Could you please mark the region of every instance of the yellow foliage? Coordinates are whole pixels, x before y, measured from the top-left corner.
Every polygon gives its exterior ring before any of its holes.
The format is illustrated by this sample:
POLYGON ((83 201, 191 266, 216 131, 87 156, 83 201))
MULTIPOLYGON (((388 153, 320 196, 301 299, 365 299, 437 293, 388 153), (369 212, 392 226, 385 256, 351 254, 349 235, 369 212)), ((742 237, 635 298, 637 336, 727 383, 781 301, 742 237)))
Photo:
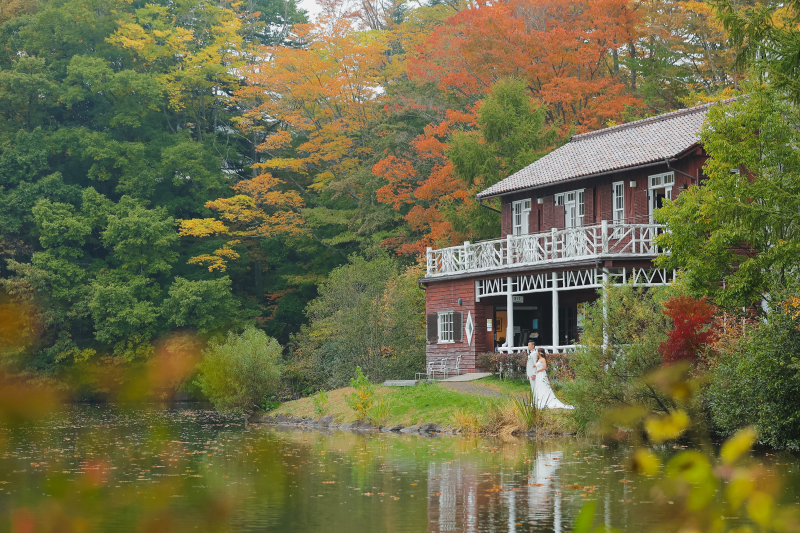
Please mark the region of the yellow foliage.
POLYGON ((772 518, 775 505, 775 502, 772 496, 760 491, 755 491, 748 500, 747 507, 748 513, 751 519, 763 528, 768 527, 772 518))
POLYGON ((635 451, 633 457, 633 469, 648 476, 652 476, 658 473, 661 463, 659 459, 653 453, 648 450, 639 448, 635 451))
POLYGON ((688 415, 684 410, 679 410, 665 416, 652 416, 645 420, 645 428, 650 439, 656 443, 660 443, 666 440, 678 439, 690 425, 690 420, 688 415))
POLYGON ((735 435, 725 442, 721 449, 720 456, 724 464, 729 465, 733 463, 743 454, 750 450, 757 437, 757 433, 754 428, 745 428, 738 431, 735 435))
POLYGON ((179 220, 179 235, 184 236, 205 237, 217 234, 224 234, 228 233, 228 228, 222 222, 215 219, 208 218, 206 219, 199 219, 179 220))

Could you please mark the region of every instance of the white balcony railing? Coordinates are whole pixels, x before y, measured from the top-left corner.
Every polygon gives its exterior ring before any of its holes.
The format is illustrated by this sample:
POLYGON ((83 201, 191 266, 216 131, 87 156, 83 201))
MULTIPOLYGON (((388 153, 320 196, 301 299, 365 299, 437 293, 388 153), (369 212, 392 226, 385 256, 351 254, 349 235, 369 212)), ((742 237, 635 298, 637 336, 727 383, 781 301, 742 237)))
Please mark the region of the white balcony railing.
POLYGON ((604 222, 598 225, 558 230, 554 229, 550 232, 515 236, 510 235, 506 238, 472 243, 466 242, 462 245, 437 250, 427 248, 427 277, 501 269, 517 266, 533 266, 586 259, 613 258, 652 258, 659 254, 658 247, 654 243, 654 239, 663 228, 657 224, 615 224, 604 222))
MULTIPOLYGON (((537 345, 536 349, 541 351, 548 355, 560 353, 573 353, 578 350, 578 345, 571 345, 541 346, 537 345)), ((499 347, 497 351, 503 353, 526 353, 528 349, 527 346, 509 347, 499 347)))

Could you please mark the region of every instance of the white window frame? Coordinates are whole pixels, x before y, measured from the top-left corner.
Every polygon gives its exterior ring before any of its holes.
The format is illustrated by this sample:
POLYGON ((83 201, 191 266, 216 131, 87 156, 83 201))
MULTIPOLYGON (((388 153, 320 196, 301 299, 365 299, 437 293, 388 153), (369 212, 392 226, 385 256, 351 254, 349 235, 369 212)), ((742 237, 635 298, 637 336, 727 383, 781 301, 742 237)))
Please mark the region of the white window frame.
POLYGON ((625 185, 624 181, 612 183, 612 222, 615 224, 623 224, 625 219, 624 212, 625 205, 624 201, 625 193, 624 195, 625 185))
POLYGON ((665 197, 671 198, 671 194, 675 181, 675 174, 673 171, 649 176, 648 181, 649 185, 648 192, 649 222, 650 224, 654 224, 654 212, 656 208, 655 203, 655 195, 652 190, 659 189, 665 189, 665 197))
POLYGON ((657 174, 649 176, 649 189, 654 189, 667 188, 671 189, 674 185, 674 180, 675 172, 667 172, 665 173, 657 174))
POLYGON ((529 233, 529 215, 531 211, 532 203, 532 199, 523 199, 525 200, 515 201, 512 204, 512 235, 524 235, 529 233))
POLYGON ((582 227, 584 224, 585 209, 584 194, 585 189, 580 189, 554 195, 554 206, 564 206, 565 210, 565 219, 564 223, 566 228, 578 227, 582 227), (571 212, 574 216, 570 217, 571 212))
POLYGON ((454 311, 450 310, 451 311, 441 311, 437 313, 438 317, 437 320, 438 328, 438 344, 447 344, 454 343, 454 311))

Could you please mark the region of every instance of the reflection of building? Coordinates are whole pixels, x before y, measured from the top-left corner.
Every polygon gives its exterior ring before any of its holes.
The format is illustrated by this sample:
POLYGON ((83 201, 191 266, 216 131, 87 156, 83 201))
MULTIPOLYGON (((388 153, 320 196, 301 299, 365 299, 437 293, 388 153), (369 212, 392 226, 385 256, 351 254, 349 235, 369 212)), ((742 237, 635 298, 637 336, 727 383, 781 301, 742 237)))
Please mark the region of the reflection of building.
POLYGON ((532 469, 528 486, 528 521, 532 524, 549 524, 552 517, 552 530, 556 533, 561 533, 562 525, 561 492, 555 480, 555 474, 560 464, 563 454, 559 452, 542 453, 538 454, 536 459, 532 464, 532 469))
POLYGON ((469 533, 487 529, 486 525, 502 526, 503 530, 512 533, 519 530, 528 531, 530 525, 536 525, 536 530, 562 532, 561 491, 556 473, 563 455, 561 451, 551 452, 539 452, 531 464, 527 477, 521 472, 510 473, 493 469, 492 475, 478 471, 476 461, 444 463, 430 463, 428 467, 429 531, 438 532, 456 531, 469 533), (518 523, 525 523, 526 527, 518 528, 518 523))
POLYGON ((674 273, 654 268, 652 261, 659 252, 653 241, 661 227, 653 221, 653 213, 666 198, 673 199, 684 189, 702 180, 701 168, 707 157, 697 141, 709 104, 575 136, 565 145, 477 195, 479 199, 501 198, 501 239, 427 250, 427 273, 423 279, 427 292, 427 360, 461 357, 461 368, 474 371, 476 354, 489 351, 521 349, 530 334, 548 351, 568 351, 580 337, 583 305, 597 298, 597 290, 606 282, 632 282, 644 286, 669 284, 674 273))
POLYGON ((430 462, 428 469, 429 522, 431 531, 443 532, 454 531, 469 533, 478 532, 478 477, 476 464, 472 462, 464 467, 459 462, 449 463, 438 463, 430 462))

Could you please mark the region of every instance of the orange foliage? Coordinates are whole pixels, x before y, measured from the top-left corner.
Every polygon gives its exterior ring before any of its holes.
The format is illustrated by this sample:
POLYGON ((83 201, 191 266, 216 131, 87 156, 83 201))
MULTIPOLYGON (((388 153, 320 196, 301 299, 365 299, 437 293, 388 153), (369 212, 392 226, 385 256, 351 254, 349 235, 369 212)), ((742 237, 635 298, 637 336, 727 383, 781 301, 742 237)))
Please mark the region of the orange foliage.
MULTIPOLYGON (((454 15, 433 30, 429 38, 409 56, 406 67, 411 79, 419 83, 435 83, 442 92, 459 95, 475 104, 464 109, 439 111, 438 116, 410 146, 411 150, 402 156, 389 155, 373 167, 373 172, 388 183, 378 191, 378 200, 399 210, 408 205, 409 211, 405 217, 412 234, 385 242, 406 254, 420 253, 428 246, 446 246, 461 242, 470 235, 457 235, 442 213, 467 213, 476 206, 475 194, 484 187, 480 182, 466 185, 454 176, 452 166, 446 157, 449 135, 454 132, 474 130, 480 100, 500 78, 515 77, 525 81, 531 96, 548 108, 550 123, 561 124, 565 131, 574 126, 580 131, 597 129, 622 120, 626 111, 642 107, 642 102, 629 93, 623 80, 618 77, 610 58, 611 50, 635 39, 637 16, 625 0, 511 0, 495 3, 480 0, 454 15)), ((405 106, 398 104, 391 111, 402 111, 405 106)), ((407 105, 411 110, 422 106, 407 105)))
POLYGON ((443 217, 442 207, 458 208, 466 202, 471 202, 475 192, 466 188, 463 182, 454 175, 452 163, 446 158, 447 136, 458 126, 475 126, 475 114, 448 112, 447 119, 437 124, 432 123, 425 127, 424 132, 410 143, 412 161, 389 155, 375 165, 372 170, 374 174, 384 179, 388 182, 376 192, 379 202, 388 204, 399 210, 405 205, 412 206, 405 219, 417 240, 405 243, 401 238, 391 239, 383 244, 396 248, 399 253, 411 255, 422 253, 428 247, 447 245, 462 240, 464 236, 455 234, 451 223, 443 217), (426 169, 428 175, 420 175, 418 166, 426 169))
POLYGON ((479 99, 501 77, 516 77, 525 81, 534 97, 540 99, 550 107, 550 121, 577 125, 579 132, 605 127, 610 121, 620 121, 627 106, 642 107, 641 101, 628 93, 625 84, 616 77, 615 69, 609 58, 610 51, 634 39, 637 16, 625 0, 509 0, 505 2, 489 3, 481 0, 447 20, 445 24, 435 29, 428 41, 417 50, 417 57, 410 60, 409 71, 413 78, 421 82, 436 83, 441 90, 479 99))
POLYGON ((263 47, 259 53, 264 60, 244 70, 246 85, 238 94, 239 101, 253 105, 238 122, 244 131, 271 131, 257 150, 269 156, 266 161, 257 164, 255 168, 287 170, 312 178, 311 189, 323 190, 333 182, 341 180, 358 168, 363 158, 372 153, 366 145, 368 128, 380 111, 383 98, 383 70, 386 64, 386 36, 379 32, 355 32, 351 18, 343 17, 335 20, 327 19, 327 23, 299 25, 295 27, 295 38, 303 47, 263 47), (302 139, 295 148, 292 144, 298 138, 302 139))

